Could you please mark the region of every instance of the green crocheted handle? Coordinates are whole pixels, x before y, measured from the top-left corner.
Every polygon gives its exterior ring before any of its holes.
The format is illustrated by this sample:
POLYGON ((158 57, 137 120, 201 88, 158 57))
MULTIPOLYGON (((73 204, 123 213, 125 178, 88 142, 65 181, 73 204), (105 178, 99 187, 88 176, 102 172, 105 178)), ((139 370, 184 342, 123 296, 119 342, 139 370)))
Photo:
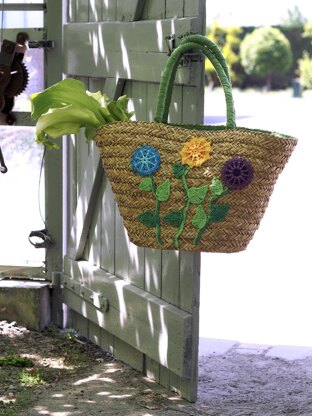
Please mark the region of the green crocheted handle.
POLYGON ((228 128, 236 128, 235 118, 235 114, 231 82, 227 65, 222 53, 216 44, 204 36, 200 35, 190 35, 184 39, 171 55, 164 69, 160 85, 158 94, 155 121, 167 123, 170 104, 172 96, 174 81, 179 63, 183 54, 190 50, 201 50, 213 65, 224 91, 226 104, 226 115, 227 119, 226 126, 228 128))

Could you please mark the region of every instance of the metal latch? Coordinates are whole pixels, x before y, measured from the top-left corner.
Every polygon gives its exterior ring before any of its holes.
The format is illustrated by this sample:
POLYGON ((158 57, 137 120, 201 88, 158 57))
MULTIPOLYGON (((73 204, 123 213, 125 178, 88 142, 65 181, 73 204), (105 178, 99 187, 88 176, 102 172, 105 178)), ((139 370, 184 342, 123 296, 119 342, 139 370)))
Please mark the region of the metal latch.
POLYGON ((29 41, 28 44, 29 48, 40 48, 51 49, 55 47, 55 42, 52 40, 41 40, 39 41, 29 41))
MULTIPOLYGON (((197 34, 199 33, 191 32, 189 32, 184 34, 177 36, 174 34, 169 35, 165 37, 166 44, 168 49, 168 55, 169 57, 177 46, 177 39, 181 40, 182 39, 187 36, 197 34)), ((202 54, 199 52, 189 52, 184 54, 181 60, 181 65, 186 65, 191 62, 200 62, 204 59, 203 58, 202 54)))
POLYGON ((30 232, 28 239, 31 244, 36 248, 48 248, 52 245, 54 244, 54 243, 51 237, 46 229, 42 229, 44 230, 32 231, 30 232), (34 237, 38 238, 42 241, 38 242, 32 241, 33 236, 34 237))

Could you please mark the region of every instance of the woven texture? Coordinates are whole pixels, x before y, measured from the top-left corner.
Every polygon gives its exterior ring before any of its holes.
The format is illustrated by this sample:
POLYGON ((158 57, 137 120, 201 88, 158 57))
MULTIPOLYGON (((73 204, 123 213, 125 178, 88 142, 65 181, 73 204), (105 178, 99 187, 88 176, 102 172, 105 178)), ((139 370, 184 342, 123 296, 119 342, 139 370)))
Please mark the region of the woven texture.
POLYGON ((111 183, 120 212, 131 241, 137 245, 154 248, 217 252, 237 252, 245 249, 257 229, 265 211, 277 177, 283 169, 296 144, 296 139, 267 132, 240 128, 212 130, 201 130, 172 126, 157 122, 130 122, 111 123, 100 128, 97 133, 96 143, 99 148, 105 171, 111 183))

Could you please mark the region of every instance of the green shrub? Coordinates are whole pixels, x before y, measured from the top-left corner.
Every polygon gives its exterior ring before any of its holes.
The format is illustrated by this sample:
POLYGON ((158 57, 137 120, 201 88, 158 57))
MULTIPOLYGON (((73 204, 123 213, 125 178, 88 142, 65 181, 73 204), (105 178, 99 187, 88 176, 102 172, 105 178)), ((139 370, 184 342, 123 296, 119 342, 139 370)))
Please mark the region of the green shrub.
POLYGON ((299 71, 298 69, 299 74, 303 87, 307 88, 308 89, 312 89, 312 59, 309 55, 308 53, 304 53, 303 58, 299 60, 299 71))
POLYGON ((31 359, 17 355, 8 355, 4 357, 0 357, 0 367, 10 366, 19 367, 33 367, 34 365, 33 361, 31 359))
MULTIPOLYGON (((242 71, 238 71, 240 64, 239 50, 241 41, 240 37, 242 30, 240 27, 230 27, 226 28, 219 26, 218 22, 214 21, 212 27, 208 29, 207 34, 208 38, 217 44, 221 50, 226 60, 229 70, 230 75, 233 85, 240 85, 242 81, 241 77, 242 71)), ((213 66, 207 58, 205 61, 205 69, 208 79, 213 83, 217 82, 217 77, 213 66)))
POLYGON ((271 87, 271 79, 273 73, 282 73, 287 71, 290 67, 292 63, 292 52, 290 44, 288 40, 279 29, 271 27, 261 27, 246 35, 241 44, 240 51, 241 62, 247 74, 253 74, 262 76, 266 78, 266 85, 269 90, 271 87))

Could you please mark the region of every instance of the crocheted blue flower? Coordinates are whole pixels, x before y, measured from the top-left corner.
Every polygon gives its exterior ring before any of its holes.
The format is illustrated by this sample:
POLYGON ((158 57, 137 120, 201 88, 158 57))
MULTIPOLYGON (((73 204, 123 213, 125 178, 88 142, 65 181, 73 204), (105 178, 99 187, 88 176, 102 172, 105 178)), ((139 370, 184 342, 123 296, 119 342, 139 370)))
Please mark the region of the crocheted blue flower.
POLYGON ((155 148, 151 146, 143 145, 132 153, 131 160, 131 166, 134 172, 142 176, 148 176, 153 174, 160 168, 161 160, 160 155, 155 148))
POLYGON ((221 178, 224 184, 231 190, 239 190, 244 188, 248 186, 252 180, 253 176, 253 168, 249 161, 241 157, 235 157, 225 162, 221 170, 221 178))

